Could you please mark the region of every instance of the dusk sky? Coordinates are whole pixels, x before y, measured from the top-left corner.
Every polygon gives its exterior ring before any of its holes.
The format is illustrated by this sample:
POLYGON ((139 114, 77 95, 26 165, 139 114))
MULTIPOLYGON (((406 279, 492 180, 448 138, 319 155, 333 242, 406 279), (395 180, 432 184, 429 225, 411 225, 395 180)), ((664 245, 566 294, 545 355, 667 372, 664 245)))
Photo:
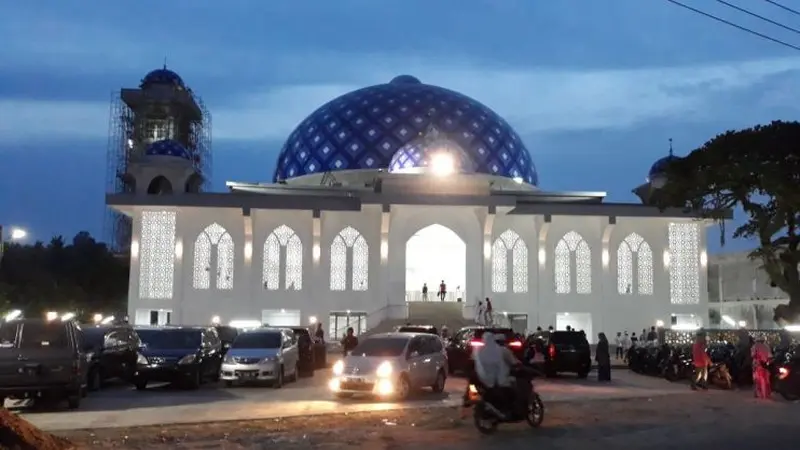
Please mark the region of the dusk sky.
MULTIPOLYGON (((0 18, 0 224, 25 227, 33 239, 47 240, 56 233, 71 236, 81 229, 102 236, 110 96, 122 87, 136 87, 147 72, 167 62, 205 101, 213 117, 214 189, 222 191, 225 181, 270 181, 281 145, 293 128, 317 107, 336 96, 363 86, 387 82, 397 74, 411 74, 426 82, 459 91, 489 106, 514 126, 527 145, 538 168, 541 188, 549 190, 607 191, 611 201, 637 201, 630 189, 643 182, 651 163, 667 153, 669 137, 674 139, 676 154, 684 154, 720 132, 777 119, 796 120, 800 106, 800 53, 707 19, 663 0, 563 0, 546 2, 529 0, 405 1, 351 0, 236 1, 217 2, 141 0, 123 2, 2 2, 0 18)), ((709 0, 684 0, 688 4, 784 40, 800 43, 797 36, 709 0)), ((738 2, 773 19, 800 28, 800 18, 765 2, 738 2)), ((708 242, 713 251, 720 249, 714 227, 708 242)), ((747 248, 743 242, 724 250, 747 248)))

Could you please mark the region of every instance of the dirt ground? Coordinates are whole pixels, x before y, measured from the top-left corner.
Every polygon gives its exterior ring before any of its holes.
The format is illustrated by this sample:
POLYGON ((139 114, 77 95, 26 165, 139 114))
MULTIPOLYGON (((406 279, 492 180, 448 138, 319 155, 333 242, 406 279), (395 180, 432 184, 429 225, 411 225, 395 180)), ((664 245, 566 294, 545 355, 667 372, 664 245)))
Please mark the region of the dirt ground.
POLYGON ((218 423, 130 429, 89 430, 61 433, 80 448, 105 449, 109 448, 150 450, 183 449, 198 449, 252 450, 278 447, 282 450, 319 449, 331 450, 358 449, 377 450, 400 449, 424 446, 428 450, 469 449, 501 444, 510 449, 528 449, 538 444, 554 449, 595 448, 603 444, 628 450, 640 448, 655 449, 684 448, 688 445, 725 445, 729 450, 762 447, 766 445, 795 445, 800 436, 796 423, 800 413, 800 405, 779 400, 757 401, 747 392, 708 391, 644 399, 558 403, 546 407, 546 415, 542 428, 532 430, 525 425, 503 425, 495 435, 488 437, 479 435, 469 418, 460 421, 458 409, 448 408, 334 415, 260 421, 218 423))

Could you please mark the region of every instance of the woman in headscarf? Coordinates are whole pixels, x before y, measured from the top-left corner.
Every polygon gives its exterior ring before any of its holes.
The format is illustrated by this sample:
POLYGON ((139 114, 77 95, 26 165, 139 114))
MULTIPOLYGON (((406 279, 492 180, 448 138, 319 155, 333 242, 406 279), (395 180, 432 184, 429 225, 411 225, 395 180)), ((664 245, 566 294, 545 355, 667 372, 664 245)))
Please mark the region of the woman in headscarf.
POLYGON ((770 348, 765 342, 765 336, 759 335, 756 339, 756 343, 752 346, 751 351, 753 374, 754 394, 756 398, 766 399, 771 397, 770 373, 768 368, 768 364, 773 355, 770 348))
POLYGON ((598 335, 598 342, 596 350, 595 357, 598 367, 598 381, 611 381, 611 371, 610 354, 609 343, 605 334, 601 332, 598 335))

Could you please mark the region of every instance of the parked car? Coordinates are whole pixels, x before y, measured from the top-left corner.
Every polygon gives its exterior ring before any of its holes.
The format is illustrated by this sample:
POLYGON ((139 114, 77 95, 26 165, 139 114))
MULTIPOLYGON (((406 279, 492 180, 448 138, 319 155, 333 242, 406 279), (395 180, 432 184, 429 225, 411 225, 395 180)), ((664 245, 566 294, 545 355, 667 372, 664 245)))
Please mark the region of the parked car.
POLYGON ((471 356, 474 348, 483 345, 483 333, 490 332, 496 335, 502 336, 504 344, 511 350, 521 362, 524 358, 523 338, 510 328, 482 326, 469 326, 460 329, 453 337, 446 348, 448 360, 449 373, 453 374, 456 372, 469 372, 473 364, 471 356))
POLYGON ((544 368, 545 374, 549 377, 555 376, 558 372, 574 372, 581 378, 586 378, 591 370, 592 361, 591 356, 591 347, 584 332, 577 331, 555 331, 550 333, 547 342, 547 350, 545 356, 544 368))
POLYGON ((308 329, 303 327, 293 327, 292 330, 296 339, 299 353, 298 371, 300 376, 306 376, 310 377, 314 375, 315 367, 315 357, 313 345, 314 345, 308 329))
POLYGON ((222 343, 214 327, 139 327, 135 329, 142 343, 141 354, 134 379, 134 384, 137 390, 144 390, 150 382, 167 382, 184 386, 190 389, 196 389, 206 381, 218 381, 223 355, 222 343))
POLYGON ((6 398, 19 399, 39 397, 49 400, 66 400, 70 409, 77 409, 86 391, 86 381, 88 362, 81 346, 82 337, 80 328, 74 321, 23 319, 0 324, 0 406, 6 398))
POLYGON ((335 363, 332 369, 333 376, 329 383, 329 387, 337 397, 346 397, 354 395, 374 395, 380 397, 393 397, 401 400, 407 398, 412 391, 428 386, 436 393, 442 392, 445 388, 447 369, 447 358, 441 340, 436 336, 425 333, 395 333, 375 334, 365 338, 343 359, 335 363))
POLYGON ((395 332, 418 333, 424 333, 428 334, 439 335, 439 331, 436 326, 430 325, 421 325, 405 324, 407 325, 400 326, 396 328, 395 332))
POLYGON ((86 352, 87 359, 89 363, 87 381, 88 390, 93 391, 100 389, 107 380, 116 378, 129 383, 133 383, 137 368, 137 364, 141 342, 134 329, 130 325, 122 324, 118 325, 82 325, 83 335, 83 348, 86 352))
POLYGON ((271 382, 273 387, 278 388, 282 387, 286 379, 294 381, 298 378, 300 361, 297 341, 291 329, 263 328, 244 332, 238 335, 225 356, 221 369, 221 377, 228 388, 237 382, 271 382))

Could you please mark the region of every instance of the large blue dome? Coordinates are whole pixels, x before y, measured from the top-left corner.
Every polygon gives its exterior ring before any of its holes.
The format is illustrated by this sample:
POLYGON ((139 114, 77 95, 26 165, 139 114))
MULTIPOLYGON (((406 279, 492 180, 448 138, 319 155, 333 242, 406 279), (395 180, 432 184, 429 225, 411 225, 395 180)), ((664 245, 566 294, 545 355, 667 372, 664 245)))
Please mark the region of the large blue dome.
POLYGON ((666 172, 668 168, 670 163, 681 158, 669 153, 669 155, 659 159, 652 165, 648 174, 648 179, 652 179, 653 177, 658 175, 662 175, 666 172))
POLYGON ((472 172, 521 179, 532 185, 538 185, 538 174, 528 151, 515 131, 496 113, 481 103, 462 94, 436 86, 424 84, 411 75, 400 75, 388 83, 364 88, 343 95, 323 105, 304 120, 290 135, 279 155, 272 181, 277 181, 310 174, 332 171, 364 169, 391 169, 393 156, 397 164, 397 153, 419 139, 433 125, 442 136, 458 145, 470 161, 461 167, 469 167, 472 172))

